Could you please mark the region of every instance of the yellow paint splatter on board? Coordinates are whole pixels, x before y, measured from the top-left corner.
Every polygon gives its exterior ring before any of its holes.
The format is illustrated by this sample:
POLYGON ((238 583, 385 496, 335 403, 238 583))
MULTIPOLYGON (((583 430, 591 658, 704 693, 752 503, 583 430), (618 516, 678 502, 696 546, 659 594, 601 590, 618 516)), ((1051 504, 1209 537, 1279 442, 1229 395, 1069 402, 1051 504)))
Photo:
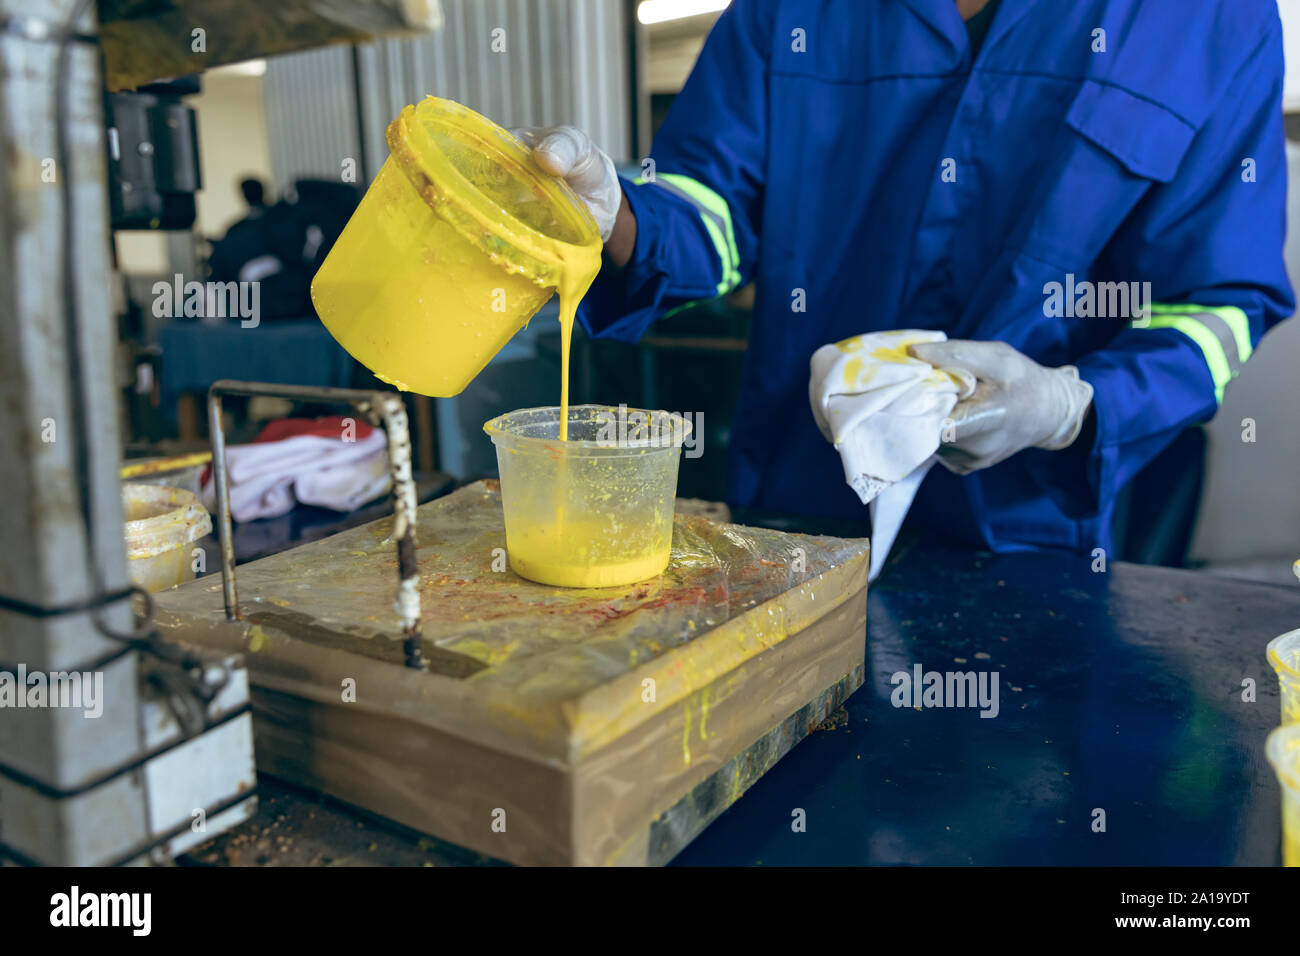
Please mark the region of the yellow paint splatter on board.
POLYGON ((682 744, 684 764, 689 765, 691 762, 691 755, 689 745, 689 741, 691 726, 691 715, 689 697, 684 704, 684 727, 682 744))
POLYGON ((263 630, 260 625, 255 624, 250 627, 248 649, 250 653, 258 653, 264 649, 269 642, 269 639, 263 630))

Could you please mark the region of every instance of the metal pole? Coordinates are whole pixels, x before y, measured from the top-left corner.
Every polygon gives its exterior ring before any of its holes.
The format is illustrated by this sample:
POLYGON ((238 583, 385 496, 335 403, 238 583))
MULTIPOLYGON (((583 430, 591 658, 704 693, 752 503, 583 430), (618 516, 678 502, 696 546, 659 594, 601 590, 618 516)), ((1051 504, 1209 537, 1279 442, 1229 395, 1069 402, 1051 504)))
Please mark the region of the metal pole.
POLYGON ((208 415, 212 449, 212 463, 218 513, 217 529, 221 553, 221 566, 226 619, 233 621, 240 618, 234 569, 235 561, 232 526, 229 499, 229 480, 225 452, 225 438, 222 423, 222 399, 219 391, 214 385, 208 395, 208 415))

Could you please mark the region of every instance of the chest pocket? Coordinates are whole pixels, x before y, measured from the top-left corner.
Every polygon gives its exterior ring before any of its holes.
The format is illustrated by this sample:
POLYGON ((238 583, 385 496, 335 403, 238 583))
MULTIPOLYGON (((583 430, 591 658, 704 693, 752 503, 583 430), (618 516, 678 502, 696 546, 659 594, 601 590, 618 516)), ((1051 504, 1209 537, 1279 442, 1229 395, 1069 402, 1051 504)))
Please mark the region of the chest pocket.
POLYGON ((1163 106, 1120 88, 1086 79, 1066 114, 1040 183, 1026 191, 1032 199, 1019 230, 1013 233, 1012 246, 1041 261, 1084 274, 1144 195, 1155 185, 1172 181, 1197 131, 1193 126, 1163 106))

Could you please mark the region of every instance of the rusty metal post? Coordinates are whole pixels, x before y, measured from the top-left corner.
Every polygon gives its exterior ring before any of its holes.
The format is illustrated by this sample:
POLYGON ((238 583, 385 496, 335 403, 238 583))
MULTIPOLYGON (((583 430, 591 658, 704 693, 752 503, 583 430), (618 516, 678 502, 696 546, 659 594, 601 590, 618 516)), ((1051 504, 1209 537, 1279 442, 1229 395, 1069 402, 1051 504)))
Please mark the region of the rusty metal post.
POLYGON ((394 536, 397 552, 399 578, 395 604, 404 637, 405 666, 424 669, 416 552, 416 490, 412 469, 408 417, 400 395, 388 392, 222 380, 212 384, 207 399, 213 454, 214 487, 218 513, 218 531, 222 554, 221 565, 226 616, 229 621, 239 619, 233 538, 229 499, 229 475, 225 457, 225 438, 221 420, 221 395, 267 396, 295 400, 349 406, 372 423, 384 427, 388 442, 388 456, 394 496, 394 536))

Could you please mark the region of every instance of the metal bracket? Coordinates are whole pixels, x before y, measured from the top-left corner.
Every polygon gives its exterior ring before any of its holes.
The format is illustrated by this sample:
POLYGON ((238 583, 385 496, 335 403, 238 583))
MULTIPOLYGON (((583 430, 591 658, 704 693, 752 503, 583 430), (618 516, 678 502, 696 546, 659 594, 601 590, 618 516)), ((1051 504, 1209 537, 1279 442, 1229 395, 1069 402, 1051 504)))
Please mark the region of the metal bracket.
POLYGON ((416 491, 412 471, 409 429, 404 403, 399 393, 391 392, 219 380, 208 391, 208 414, 212 446, 218 533, 222 555, 222 575, 226 618, 232 621, 240 619, 236 585, 235 560, 229 498, 229 478, 225 455, 225 438, 221 420, 223 395, 263 396, 349 406, 372 424, 384 427, 388 441, 387 451, 393 484, 394 506, 393 536, 396 541, 399 578, 395 604, 404 636, 405 663, 410 668, 425 669, 421 646, 420 609, 416 555, 416 491))

